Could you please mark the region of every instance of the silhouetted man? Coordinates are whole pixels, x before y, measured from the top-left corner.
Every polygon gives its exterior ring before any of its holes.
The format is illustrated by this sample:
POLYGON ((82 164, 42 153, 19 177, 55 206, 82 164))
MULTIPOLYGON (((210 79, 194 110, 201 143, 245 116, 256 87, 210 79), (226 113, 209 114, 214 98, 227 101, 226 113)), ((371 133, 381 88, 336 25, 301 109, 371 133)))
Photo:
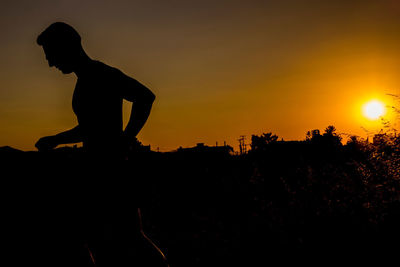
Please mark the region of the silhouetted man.
MULTIPOLYGON (((53 136, 42 137, 35 145, 41 151, 50 150, 61 144, 83 142, 83 147, 90 160, 82 162, 78 165, 69 168, 63 173, 68 177, 68 181, 78 181, 78 185, 73 187, 74 192, 68 195, 74 195, 79 191, 75 200, 66 200, 68 206, 68 201, 78 202, 75 215, 78 219, 80 225, 68 225, 68 231, 83 231, 87 242, 93 250, 98 261, 96 266, 113 266, 119 258, 121 264, 127 266, 121 254, 130 249, 121 242, 128 243, 133 241, 131 237, 140 232, 135 217, 135 207, 123 197, 132 195, 132 186, 125 181, 144 177, 132 177, 131 173, 123 173, 122 164, 108 164, 110 159, 118 159, 112 163, 117 163, 126 149, 126 145, 139 133, 148 118, 155 96, 149 89, 134 79, 126 75, 117 69, 90 58, 82 48, 80 35, 70 26, 60 21, 52 24, 38 36, 37 42, 43 49, 50 67, 54 66, 65 74, 74 72, 78 78, 73 96, 72 106, 79 125, 72 129, 53 136), (131 115, 127 126, 123 132, 122 109, 123 99, 133 102, 131 115), (104 227, 111 225, 112 231, 118 240, 109 242, 102 236, 104 227)), ((138 240, 144 236, 136 236, 138 240)))
POLYGON ((37 39, 37 42, 43 49, 50 67, 54 66, 65 74, 74 72, 78 78, 75 88, 72 104, 73 110, 77 117, 78 125, 74 128, 56 135, 41 138, 35 145, 40 151, 52 149, 61 144, 83 142, 84 150, 97 157, 100 155, 108 157, 119 156, 126 146, 140 131, 148 118, 155 96, 149 89, 134 79, 126 75, 117 69, 90 58, 83 49, 80 36, 70 25, 60 22, 52 23, 37 39), (130 119, 125 131, 123 131, 122 110, 123 99, 133 102, 130 119))

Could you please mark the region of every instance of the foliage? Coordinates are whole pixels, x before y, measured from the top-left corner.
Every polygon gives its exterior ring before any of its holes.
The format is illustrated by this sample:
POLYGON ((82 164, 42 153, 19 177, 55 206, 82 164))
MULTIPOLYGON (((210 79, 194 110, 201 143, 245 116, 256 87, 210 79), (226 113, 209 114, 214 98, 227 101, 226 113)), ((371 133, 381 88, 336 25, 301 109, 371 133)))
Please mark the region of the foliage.
POLYGON ((255 135, 252 135, 251 142, 251 150, 265 150, 269 144, 271 144, 277 141, 278 137, 279 136, 274 135, 271 133, 263 133, 263 134, 259 136, 255 135))

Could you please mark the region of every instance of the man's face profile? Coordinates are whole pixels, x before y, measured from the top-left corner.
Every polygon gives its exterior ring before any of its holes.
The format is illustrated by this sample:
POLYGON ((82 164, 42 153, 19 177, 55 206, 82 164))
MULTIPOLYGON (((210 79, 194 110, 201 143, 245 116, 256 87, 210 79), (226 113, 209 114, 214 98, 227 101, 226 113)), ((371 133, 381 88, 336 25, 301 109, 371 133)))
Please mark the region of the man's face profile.
POLYGON ((47 45, 44 45, 43 48, 46 58, 47 62, 48 60, 49 67, 53 67, 53 66, 60 70, 62 73, 67 74, 71 73, 73 71, 72 66, 71 57, 68 52, 64 49, 60 47, 47 45))

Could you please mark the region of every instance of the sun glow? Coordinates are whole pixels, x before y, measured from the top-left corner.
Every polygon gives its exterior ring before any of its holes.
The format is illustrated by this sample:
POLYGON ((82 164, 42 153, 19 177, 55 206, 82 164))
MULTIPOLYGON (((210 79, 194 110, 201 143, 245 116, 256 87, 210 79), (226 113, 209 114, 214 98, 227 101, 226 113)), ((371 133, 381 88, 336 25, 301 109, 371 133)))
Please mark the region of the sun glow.
POLYGON ((371 120, 376 120, 378 119, 386 113, 385 105, 380 101, 378 100, 372 100, 363 105, 362 110, 365 117, 371 120))

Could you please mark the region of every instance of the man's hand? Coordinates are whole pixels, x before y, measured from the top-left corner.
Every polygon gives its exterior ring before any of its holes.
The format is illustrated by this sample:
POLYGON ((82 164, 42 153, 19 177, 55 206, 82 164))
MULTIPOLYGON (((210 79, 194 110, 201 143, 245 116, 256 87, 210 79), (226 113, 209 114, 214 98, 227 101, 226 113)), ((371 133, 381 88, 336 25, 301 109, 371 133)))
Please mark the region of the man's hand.
POLYGON ((124 151, 128 151, 131 147, 135 138, 136 137, 133 137, 125 131, 122 136, 121 141, 121 149, 124 151))
POLYGON ((39 139, 35 146, 39 151, 46 151, 50 150, 54 148, 58 145, 57 138, 54 136, 47 136, 39 139))

